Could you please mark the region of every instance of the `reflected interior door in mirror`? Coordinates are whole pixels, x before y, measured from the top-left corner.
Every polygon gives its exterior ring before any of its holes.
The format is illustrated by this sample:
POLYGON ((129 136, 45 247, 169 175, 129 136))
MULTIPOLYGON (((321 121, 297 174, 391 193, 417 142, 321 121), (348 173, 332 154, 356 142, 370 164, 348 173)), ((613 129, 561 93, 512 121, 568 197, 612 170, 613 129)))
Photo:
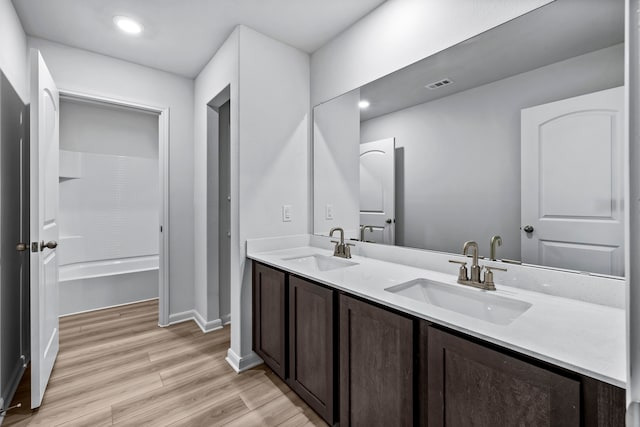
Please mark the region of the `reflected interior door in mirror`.
POLYGON ((395 142, 393 137, 381 140, 360 144, 360 220, 362 240, 395 245, 395 142))
POLYGON ((522 261, 528 263, 619 276, 624 276, 624 212, 623 201, 624 185, 623 112, 624 90, 619 87, 546 104, 522 110, 522 234, 522 261))

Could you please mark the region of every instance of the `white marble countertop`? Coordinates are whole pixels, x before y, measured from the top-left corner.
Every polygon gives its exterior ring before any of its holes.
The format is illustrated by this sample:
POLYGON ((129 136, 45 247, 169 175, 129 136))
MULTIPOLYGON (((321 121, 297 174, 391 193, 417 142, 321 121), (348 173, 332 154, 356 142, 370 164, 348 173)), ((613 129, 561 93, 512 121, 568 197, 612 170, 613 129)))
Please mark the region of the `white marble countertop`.
MULTIPOLYGON (((247 257, 263 263, 389 307, 538 359, 620 387, 626 387, 626 368, 625 313, 623 309, 502 285, 496 272, 496 290, 493 294, 532 303, 531 307, 508 325, 501 325, 488 322, 389 292, 384 289, 418 278, 425 278, 457 286, 455 275, 354 255, 351 260, 358 265, 327 271, 315 271, 287 258, 316 254, 332 256, 332 251, 314 246, 303 246, 266 250, 264 245, 247 246, 247 257)), ((476 292, 488 292, 464 286, 476 292)), ((297 243, 292 239, 289 244, 297 243)))

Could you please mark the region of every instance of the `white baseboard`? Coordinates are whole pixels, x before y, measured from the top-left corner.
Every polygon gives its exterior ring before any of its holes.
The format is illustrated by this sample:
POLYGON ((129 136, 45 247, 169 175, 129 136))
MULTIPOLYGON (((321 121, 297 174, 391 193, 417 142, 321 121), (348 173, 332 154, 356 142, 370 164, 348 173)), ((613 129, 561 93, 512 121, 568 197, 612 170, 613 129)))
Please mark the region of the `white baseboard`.
POLYGON ((159 299, 158 297, 153 297, 151 298, 143 299, 129 302, 101 307, 70 313, 59 315, 59 318, 61 318, 78 314, 88 313, 92 312, 97 311, 113 308, 125 306, 159 299))
POLYGON ((245 356, 240 357, 230 348, 229 348, 225 359, 234 370, 238 373, 242 372, 264 363, 262 359, 258 355, 252 351, 251 353, 245 356))
POLYGON ((222 315, 221 318, 222 324, 225 326, 231 323, 231 315, 229 314, 225 314, 227 315, 222 315))
POLYGON ((211 321, 207 321, 195 310, 188 310, 183 312, 171 314, 169 317, 169 325, 180 323, 187 321, 192 320, 197 324, 204 333, 206 333, 221 329, 223 326, 222 319, 216 319, 211 321))
POLYGON ((183 322, 190 320, 194 320, 194 310, 189 310, 182 312, 178 313, 170 314, 169 319, 169 325, 177 324, 183 322))
POLYGON ((221 319, 217 319, 210 321, 206 321, 200 314, 200 313, 193 309, 194 315, 194 320, 198 325, 203 332, 206 333, 221 329, 223 328, 223 324, 221 319))

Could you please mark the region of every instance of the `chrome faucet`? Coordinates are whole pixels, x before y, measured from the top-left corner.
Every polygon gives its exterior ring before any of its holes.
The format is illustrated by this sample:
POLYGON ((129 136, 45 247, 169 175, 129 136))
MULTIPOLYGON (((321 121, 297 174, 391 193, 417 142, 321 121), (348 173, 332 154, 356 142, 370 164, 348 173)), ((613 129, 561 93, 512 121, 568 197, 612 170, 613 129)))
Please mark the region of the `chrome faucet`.
POLYGON ((478 244, 474 241, 468 241, 464 243, 463 250, 463 255, 467 255, 469 248, 473 249, 472 256, 472 264, 470 270, 471 281, 480 283, 480 276, 481 268, 478 264, 478 244))
POLYGON ((502 244, 502 240, 500 236, 499 235, 495 235, 491 237, 490 246, 490 260, 495 261, 496 261, 496 255, 495 257, 496 251, 496 245, 499 246, 503 245, 502 244))
POLYGON ((338 257, 345 258, 351 258, 350 247, 355 245, 344 242, 344 229, 337 227, 330 229, 329 236, 332 237, 335 231, 339 231, 340 235, 340 241, 331 240, 331 242, 336 244, 334 249, 334 253, 333 255, 338 257))
POLYGON ((364 235, 367 228, 368 228, 370 232, 373 232, 374 230, 373 226, 369 225, 361 225, 360 230, 360 241, 364 242, 365 240, 364 235))
MULTIPOLYGON (((479 266, 478 263, 478 244, 474 241, 466 241, 463 247, 463 255, 467 256, 467 253, 470 248, 473 250, 472 254, 471 277, 468 277, 467 272, 466 262, 462 261, 450 260, 448 262, 460 264, 458 278, 457 282, 461 284, 476 287, 485 290, 496 290, 494 281, 493 280, 493 270, 507 271, 507 269, 497 267, 479 266), (484 282, 481 277, 481 272, 483 268, 486 268, 484 282)), ((499 240, 501 237, 497 236, 499 240)))

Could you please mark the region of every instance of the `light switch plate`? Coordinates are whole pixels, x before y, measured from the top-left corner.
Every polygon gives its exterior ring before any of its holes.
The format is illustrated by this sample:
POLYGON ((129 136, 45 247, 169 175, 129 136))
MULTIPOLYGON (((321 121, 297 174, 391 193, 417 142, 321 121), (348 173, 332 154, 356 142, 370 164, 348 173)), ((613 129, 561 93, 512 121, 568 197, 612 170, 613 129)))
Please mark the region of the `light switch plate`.
POLYGON ((290 205, 283 205, 282 210, 282 221, 285 222, 291 222, 292 220, 292 206, 290 205))
POLYGON ((325 219, 328 220, 332 220, 334 219, 333 212, 333 206, 332 204, 328 204, 326 205, 325 214, 325 219))

